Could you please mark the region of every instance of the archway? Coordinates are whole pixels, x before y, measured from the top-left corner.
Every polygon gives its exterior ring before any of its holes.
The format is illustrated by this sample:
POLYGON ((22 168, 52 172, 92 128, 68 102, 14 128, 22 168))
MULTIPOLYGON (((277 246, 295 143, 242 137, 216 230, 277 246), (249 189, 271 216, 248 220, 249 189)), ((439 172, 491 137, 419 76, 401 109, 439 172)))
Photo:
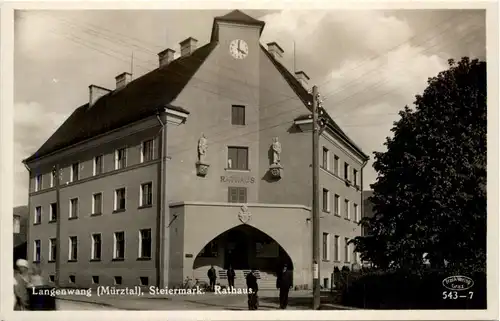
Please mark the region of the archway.
POLYGON ((193 263, 193 270, 205 269, 212 265, 224 270, 227 270, 231 266, 236 270, 248 270, 253 269, 270 274, 276 275, 286 263, 289 269, 293 270, 293 262, 290 256, 282 246, 278 242, 268 235, 260 230, 250 225, 243 224, 232 228, 220 234, 205 245, 197 255, 193 263))

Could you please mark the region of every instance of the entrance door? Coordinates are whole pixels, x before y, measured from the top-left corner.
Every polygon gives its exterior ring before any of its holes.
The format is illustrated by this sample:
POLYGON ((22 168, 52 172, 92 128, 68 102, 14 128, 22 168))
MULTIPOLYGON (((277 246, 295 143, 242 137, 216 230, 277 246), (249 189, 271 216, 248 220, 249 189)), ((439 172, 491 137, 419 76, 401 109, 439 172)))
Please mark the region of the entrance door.
POLYGON ((250 269, 248 258, 249 254, 249 248, 248 244, 247 237, 244 232, 235 230, 228 233, 225 249, 225 265, 226 270, 230 265, 235 269, 250 269))

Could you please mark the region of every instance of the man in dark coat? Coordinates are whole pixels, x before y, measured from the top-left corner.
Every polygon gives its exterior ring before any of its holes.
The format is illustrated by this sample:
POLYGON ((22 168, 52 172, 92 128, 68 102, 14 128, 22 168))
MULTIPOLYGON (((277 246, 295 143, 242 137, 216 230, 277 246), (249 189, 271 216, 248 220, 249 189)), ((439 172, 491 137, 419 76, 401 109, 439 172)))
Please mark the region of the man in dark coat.
POLYGON ((258 288, 257 278, 255 275, 255 270, 253 269, 247 274, 246 278, 246 282, 248 291, 248 306, 249 310, 257 310, 258 308, 258 294, 257 296, 258 288))
POLYGON ((210 289, 213 293, 215 290, 215 286, 217 277, 216 272, 212 264, 211 267, 208 271, 207 275, 209 279, 210 285, 210 289))
POLYGON ((284 265, 282 272, 278 275, 277 282, 277 289, 279 289, 280 294, 279 292, 280 309, 286 309, 286 308, 288 304, 288 298, 290 289, 293 285, 293 276, 292 271, 288 270, 287 265, 284 265))
POLYGON ((229 265, 229 267, 227 271, 227 275, 228 283, 229 288, 234 288, 235 272, 231 265, 229 265))

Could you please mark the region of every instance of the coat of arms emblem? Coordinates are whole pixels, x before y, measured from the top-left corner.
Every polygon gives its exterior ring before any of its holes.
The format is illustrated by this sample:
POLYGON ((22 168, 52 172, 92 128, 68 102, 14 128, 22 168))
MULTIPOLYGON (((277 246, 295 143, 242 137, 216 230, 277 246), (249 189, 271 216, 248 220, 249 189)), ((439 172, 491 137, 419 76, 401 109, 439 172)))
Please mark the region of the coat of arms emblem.
POLYGON ((248 223, 248 222, 251 218, 251 214, 249 211, 248 207, 245 205, 243 205, 240 209, 239 214, 238 212, 238 217, 240 221, 244 224, 248 223))

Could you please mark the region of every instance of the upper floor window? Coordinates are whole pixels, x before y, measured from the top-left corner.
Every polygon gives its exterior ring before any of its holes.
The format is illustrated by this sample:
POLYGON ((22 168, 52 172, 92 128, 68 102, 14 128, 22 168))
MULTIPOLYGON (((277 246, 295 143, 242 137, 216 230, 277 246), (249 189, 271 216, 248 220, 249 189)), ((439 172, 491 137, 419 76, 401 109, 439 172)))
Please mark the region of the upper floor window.
POLYGON ((140 199, 140 206, 151 206, 152 204, 152 184, 151 182, 149 183, 142 184, 140 190, 141 190, 140 199))
POLYGON ((152 246, 151 229, 144 229, 139 231, 139 258, 143 258, 143 259, 147 258, 151 258, 152 250, 151 252, 152 246))
POLYGON ((349 241, 351 241, 347 238, 345 238, 345 246, 344 250, 345 256, 345 263, 349 263, 350 261, 350 250, 349 241))
POLYGON ((327 170, 330 170, 329 161, 329 150, 327 148, 323 147, 322 162, 322 167, 327 170))
POLYGON ((330 210, 330 194, 329 190, 325 189, 323 189, 322 198, 322 203, 323 211, 325 212, 329 212, 330 210))
POLYGON ((53 238, 49 239, 49 256, 48 260, 49 262, 53 262, 56 261, 57 257, 57 240, 56 238, 53 238))
POLYGON ((56 177, 57 179, 56 173, 55 171, 51 171, 50 178, 50 186, 51 188, 55 186, 56 182, 56 177))
POLYGON ((70 236, 69 239, 69 245, 68 260, 71 261, 76 261, 77 259, 77 247, 78 245, 76 236, 70 236))
POLYGON ((345 207, 344 209, 345 213, 345 217, 346 219, 350 219, 350 201, 347 199, 345 199, 345 207))
POLYGON ((122 148, 115 151, 115 168, 116 170, 121 169, 126 167, 126 148, 122 148))
POLYGON ((13 227, 13 233, 17 234, 20 233, 20 228, 21 230, 20 225, 21 225, 20 222, 20 216, 16 215, 14 216, 13 227))
POLYGON ((145 162, 150 161, 154 159, 154 140, 147 140, 142 143, 141 162, 145 162))
POLYGON ((77 218, 78 216, 78 198, 74 198, 70 200, 70 205, 69 218, 77 218))
POLYGON ((33 262, 40 262, 41 256, 41 242, 40 240, 36 240, 34 241, 33 256, 33 262))
POLYGON ((360 220, 359 213, 360 215, 359 211, 359 207, 358 204, 354 203, 353 205, 354 211, 354 218, 355 222, 359 222, 360 220))
POLYGON ((73 164, 72 163, 71 170, 71 174, 70 181, 73 182, 77 181, 79 178, 79 164, 77 163, 73 164))
POLYGON ((340 170, 339 167, 339 162, 340 164, 339 158, 336 154, 334 157, 334 174, 339 175, 340 170))
POLYGON ((58 216, 57 207, 57 203, 51 203, 50 205, 49 222, 53 222, 57 221, 58 216))
POLYGON ((101 234, 97 233, 92 235, 91 252, 91 260, 100 260, 101 258, 101 234))
POLYGON ((232 105, 232 112, 231 110, 232 118, 232 125, 245 125, 245 106, 239 105, 232 105))
POLYGON ((335 261, 339 261, 339 247, 340 240, 338 235, 335 235, 334 238, 334 259, 335 261))
POLYGON ((228 201, 231 203, 246 203, 247 201, 247 188, 245 187, 229 187, 228 190, 228 201))
POLYGON ((35 206, 34 220, 34 224, 39 224, 41 223, 42 213, 42 208, 41 206, 37 206, 36 208, 35 206))
POLYGON ((35 180, 35 192, 37 192, 41 190, 42 188, 42 183, 43 179, 42 181, 43 176, 40 174, 41 175, 36 175, 35 180))
POLYGON ((243 170, 248 170, 248 147, 228 147, 228 169, 243 170))
POLYGON ((344 178, 345 180, 349 180, 349 165, 346 161, 344 164, 344 178))
POLYGON ((339 214, 340 210, 340 196, 336 194, 335 193, 334 200, 334 214, 338 216, 341 214, 339 214))
POLYGON ((94 165, 93 172, 94 176, 97 175, 101 174, 103 171, 103 156, 101 155, 94 157, 94 165))
POLYGON ((125 253, 125 234, 122 230, 121 232, 115 232, 114 234, 113 255, 113 259, 124 259, 125 253))
POLYGON ((358 186, 358 178, 357 180, 358 176, 357 178, 358 175, 358 171, 355 169, 353 169, 353 184, 354 186, 358 186))
POLYGON ((102 193, 97 193, 93 195, 92 204, 92 213, 93 215, 97 215, 102 213, 102 193))
POLYGON ((126 193, 125 188, 120 188, 115 191, 115 195, 114 210, 116 211, 121 210, 125 210, 126 204, 126 193))
POLYGON ((324 261, 329 261, 330 259, 330 248, 329 244, 330 236, 328 233, 323 233, 322 238, 322 244, 323 242, 322 251, 322 257, 324 261))

